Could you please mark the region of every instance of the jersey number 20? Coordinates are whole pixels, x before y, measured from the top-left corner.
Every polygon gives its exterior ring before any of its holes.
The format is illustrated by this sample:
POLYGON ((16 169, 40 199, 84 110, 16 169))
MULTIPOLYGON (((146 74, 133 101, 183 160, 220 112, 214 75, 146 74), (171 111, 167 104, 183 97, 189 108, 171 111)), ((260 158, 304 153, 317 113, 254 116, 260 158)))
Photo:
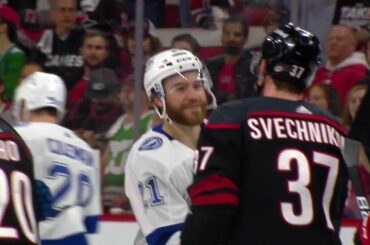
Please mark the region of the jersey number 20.
POLYGON ((31 242, 36 243, 37 236, 36 235, 36 221, 34 213, 34 209, 32 199, 32 195, 31 182, 27 176, 23 172, 15 171, 11 172, 10 177, 10 184, 7 176, 5 172, 0 168, 0 238, 15 239, 19 239, 19 237, 17 229, 13 227, 6 227, 2 225, 3 218, 9 207, 8 207, 11 197, 13 204, 15 213, 20 226, 23 233, 31 242))

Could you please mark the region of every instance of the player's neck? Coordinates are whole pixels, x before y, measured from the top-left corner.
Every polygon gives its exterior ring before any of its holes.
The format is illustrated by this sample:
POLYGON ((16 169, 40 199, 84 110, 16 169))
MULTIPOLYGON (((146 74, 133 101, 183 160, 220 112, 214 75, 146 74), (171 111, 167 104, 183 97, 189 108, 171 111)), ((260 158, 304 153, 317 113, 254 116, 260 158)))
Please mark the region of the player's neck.
POLYGON ((44 114, 39 115, 31 113, 30 116, 29 121, 32 122, 40 122, 49 123, 58 124, 58 119, 55 117, 50 115, 44 114))
POLYGON ((282 99, 294 101, 298 101, 303 100, 303 95, 301 94, 295 94, 283 91, 276 91, 275 93, 271 93, 271 94, 266 96, 266 97, 270 97, 282 99))
POLYGON ((262 92, 263 96, 268 97, 270 97, 282 99, 294 101, 298 101, 303 100, 303 93, 299 93, 299 94, 289 91, 282 89, 277 88, 277 87, 274 83, 271 78, 267 77, 265 80, 262 92))
POLYGON ((163 130, 170 135, 175 139, 180 142, 192 149, 196 149, 197 143, 199 137, 200 129, 200 125, 196 126, 192 126, 182 125, 174 122, 172 123, 164 122, 163 125, 163 130))

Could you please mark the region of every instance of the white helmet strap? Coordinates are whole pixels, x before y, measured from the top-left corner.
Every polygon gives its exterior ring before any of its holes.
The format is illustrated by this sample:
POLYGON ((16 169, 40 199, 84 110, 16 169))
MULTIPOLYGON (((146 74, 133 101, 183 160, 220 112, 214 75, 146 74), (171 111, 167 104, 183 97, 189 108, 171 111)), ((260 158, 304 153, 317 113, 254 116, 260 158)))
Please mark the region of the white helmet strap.
POLYGON ((156 103, 152 103, 155 111, 159 117, 163 120, 165 120, 170 123, 172 123, 172 121, 169 117, 167 113, 166 107, 166 103, 164 97, 165 96, 160 97, 161 100, 163 105, 163 108, 161 109, 156 105, 154 104, 156 103))
POLYGON ((216 98, 212 91, 211 90, 208 86, 206 86, 204 87, 206 91, 209 95, 211 97, 211 101, 208 103, 207 108, 208 110, 215 109, 217 107, 217 103, 216 98))

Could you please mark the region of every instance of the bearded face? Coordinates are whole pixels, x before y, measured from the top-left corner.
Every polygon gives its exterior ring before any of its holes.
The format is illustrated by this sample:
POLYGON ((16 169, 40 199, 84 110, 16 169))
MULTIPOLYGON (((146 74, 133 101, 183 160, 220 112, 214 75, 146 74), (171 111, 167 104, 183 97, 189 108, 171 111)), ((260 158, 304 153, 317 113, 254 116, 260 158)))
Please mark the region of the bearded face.
POLYGON ((103 39, 105 38, 100 36, 95 36, 93 37, 85 38, 85 39, 81 48, 80 49, 80 53, 83 58, 85 66, 86 66, 93 70, 103 66, 109 56, 108 45, 107 40, 103 39))
POLYGON ((206 108, 207 104, 204 95, 204 98, 200 98, 197 100, 185 101, 181 103, 176 106, 168 102, 166 102, 166 107, 167 113, 169 117, 172 120, 180 124, 191 126, 193 126, 200 125, 205 117, 206 113, 206 108))
POLYGON ((221 41, 224 47, 225 53, 232 56, 236 56, 242 53, 243 49, 243 45, 244 45, 247 39, 247 35, 243 30, 243 25, 240 23, 236 23, 230 22, 232 23, 226 23, 224 26, 222 34, 221 41))
POLYGON ((166 97, 165 98, 166 112, 169 118, 173 121, 180 124, 190 126, 195 126, 201 124, 206 114, 207 102, 206 92, 205 91, 202 80, 199 81, 198 72, 194 71, 190 71, 184 73, 180 75, 175 75, 166 79, 165 84, 166 97))
POLYGON ((85 63, 84 64, 88 67, 93 70, 96 69, 97 69, 103 66, 103 62, 100 61, 98 57, 94 54, 93 54, 89 56, 84 60, 85 63))

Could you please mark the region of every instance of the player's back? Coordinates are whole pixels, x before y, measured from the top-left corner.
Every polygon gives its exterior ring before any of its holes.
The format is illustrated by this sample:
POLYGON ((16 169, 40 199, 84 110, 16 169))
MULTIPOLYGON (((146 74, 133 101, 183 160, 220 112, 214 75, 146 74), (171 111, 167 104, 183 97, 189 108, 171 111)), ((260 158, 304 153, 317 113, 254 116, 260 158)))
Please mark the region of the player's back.
POLYGON ((0 207, 0 244, 37 244, 37 237, 38 239, 35 213, 34 193, 33 170, 32 158, 29 151, 23 141, 18 135, 14 129, 0 118, 0 192, 1 196, 0 207))
MULTIPOLYGON (((341 152, 341 148, 344 141, 344 131, 331 117, 316 107, 304 102, 295 102, 271 98, 256 98, 227 105, 210 118, 210 128, 212 124, 233 125, 239 125, 235 138, 239 138, 237 149, 241 154, 240 159, 241 165, 237 166, 227 163, 233 168, 234 177, 240 189, 239 213, 230 243, 232 244, 341 244, 337 234, 346 195, 347 171, 341 152)), ((222 130, 216 134, 222 137, 222 130)))
POLYGON ((40 235, 42 240, 56 240, 80 233, 84 233, 88 230, 90 225, 95 226, 100 210, 99 200, 95 197, 99 191, 95 185, 97 175, 95 167, 97 160, 91 148, 84 141, 79 138, 70 130, 55 124, 47 123, 30 123, 16 129, 22 136, 29 147, 34 158, 35 168, 35 178, 43 181, 50 189, 53 196, 53 206, 52 217, 47 220, 40 223, 40 235))

